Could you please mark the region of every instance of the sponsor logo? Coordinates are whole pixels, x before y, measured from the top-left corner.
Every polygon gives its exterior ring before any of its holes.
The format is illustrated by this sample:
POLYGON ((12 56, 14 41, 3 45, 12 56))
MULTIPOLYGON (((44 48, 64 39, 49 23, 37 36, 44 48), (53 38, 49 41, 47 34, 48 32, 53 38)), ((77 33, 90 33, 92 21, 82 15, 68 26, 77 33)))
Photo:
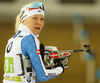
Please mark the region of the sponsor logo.
POLYGON ((40 53, 40 50, 38 49, 37 48, 36 52, 39 56, 40 53))
POLYGON ((28 16, 26 15, 21 18, 22 19, 26 17, 28 16))
POLYGON ((41 10, 38 10, 38 12, 41 12, 41 10))
POLYGON ((48 73, 49 78, 51 76, 56 76, 56 73, 48 73))
POLYGON ((29 78, 28 77, 27 82, 31 82, 31 79, 29 78))
MULTIPOLYGON (((31 10, 37 9, 44 10, 40 7, 38 8, 29 8, 28 11, 33 11, 31 10)), ((40 10, 39 12, 41 12, 40 10)))
POLYGON ((7 47, 7 52, 8 54, 11 50, 13 43, 12 41, 7 47))
POLYGON ((59 57, 58 53, 50 53, 50 58, 58 58, 59 57))
POLYGON ((63 52, 63 56, 66 56, 71 54, 68 52, 64 53, 63 52))

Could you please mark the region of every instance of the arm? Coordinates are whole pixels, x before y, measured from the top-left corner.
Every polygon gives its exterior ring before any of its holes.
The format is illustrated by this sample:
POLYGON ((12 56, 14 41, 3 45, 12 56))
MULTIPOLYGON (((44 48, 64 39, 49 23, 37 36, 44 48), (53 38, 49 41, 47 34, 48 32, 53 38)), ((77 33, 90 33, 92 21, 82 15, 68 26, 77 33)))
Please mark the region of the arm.
POLYGON ((34 39, 35 38, 31 35, 27 36, 22 40, 21 45, 22 52, 24 56, 28 56, 27 55, 29 56, 34 70, 36 74, 37 80, 41 81, 45 81, 55 77, 63 72, 63 68, 62 67, 58 67, 54 69, 50 70, 51 69, 47 69, 45 68, 43 63, 42 60, 41 56, 36 53, 36 45, 34 39), (50 74, 55 74, 52 76, 50 76, 50 74))

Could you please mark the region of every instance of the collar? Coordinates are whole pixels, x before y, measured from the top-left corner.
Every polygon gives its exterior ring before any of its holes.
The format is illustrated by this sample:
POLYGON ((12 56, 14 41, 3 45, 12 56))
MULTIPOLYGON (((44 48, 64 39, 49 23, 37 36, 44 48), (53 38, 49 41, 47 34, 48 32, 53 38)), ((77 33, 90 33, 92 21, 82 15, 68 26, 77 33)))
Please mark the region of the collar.
POLYGON ((36 37, 39 37, 39 35, 36 35, 33 33, 32 32, 27 26, 21 23, 19 26, 18 31, 26 32, 31 34, 36 37))

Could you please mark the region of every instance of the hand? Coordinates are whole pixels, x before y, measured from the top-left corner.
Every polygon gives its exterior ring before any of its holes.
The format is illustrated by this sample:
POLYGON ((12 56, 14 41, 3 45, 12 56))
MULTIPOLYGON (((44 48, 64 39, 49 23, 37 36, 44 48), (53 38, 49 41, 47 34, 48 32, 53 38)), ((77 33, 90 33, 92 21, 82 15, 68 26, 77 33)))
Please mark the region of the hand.
POLYGON ((63 69, 62 74, 64 72, 64 68, 63 64, 59 61, 57 64, 57 67, 62 67, 63 69))

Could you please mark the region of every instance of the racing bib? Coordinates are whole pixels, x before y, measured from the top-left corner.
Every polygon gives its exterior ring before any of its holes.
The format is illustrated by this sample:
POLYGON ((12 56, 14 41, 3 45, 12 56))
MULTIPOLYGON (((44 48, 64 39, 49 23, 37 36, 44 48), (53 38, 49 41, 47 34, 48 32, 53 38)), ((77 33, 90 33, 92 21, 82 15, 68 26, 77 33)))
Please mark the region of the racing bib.
POLYGON ((14 61, 12 57, 5 57, 4 65, 4 69, 5 73, 14 73, 14 64, 13 63, 14 61))

